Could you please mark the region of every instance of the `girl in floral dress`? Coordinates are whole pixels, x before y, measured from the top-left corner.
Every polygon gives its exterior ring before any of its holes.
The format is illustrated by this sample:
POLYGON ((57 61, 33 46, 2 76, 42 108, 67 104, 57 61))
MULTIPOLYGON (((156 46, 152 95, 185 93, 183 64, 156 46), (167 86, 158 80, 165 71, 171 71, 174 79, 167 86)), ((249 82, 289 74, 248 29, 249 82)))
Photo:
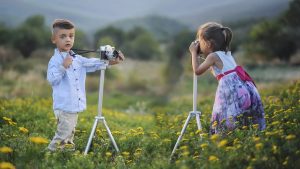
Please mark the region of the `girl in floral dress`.
POLYGON ((200 75, 210 68, 212 73, 218 81, 218 86, 216 92, 215 100, 212 113, 211 122, 211 128, 210 130, 211 134, 222 133, 232 130, 240 126, 246 126, 252 124, 257 124, 259 129, 262 130, 266 127, 264 115, 264 111, 260 96, 256 87, 252 79, 242 67, 237 65, 230 51, 229 51, 232 38, 232 32, 230 28, 221 26, 221 24, 213 22, 208 22, 199 27, 197 34, 197 40, 191 43, 189 49, 192 56, 192 62, 193 70, 196 75, 200 75), (205 59, 202 64, 198 64, 197 58, 200 54, 204 55, 205 59))

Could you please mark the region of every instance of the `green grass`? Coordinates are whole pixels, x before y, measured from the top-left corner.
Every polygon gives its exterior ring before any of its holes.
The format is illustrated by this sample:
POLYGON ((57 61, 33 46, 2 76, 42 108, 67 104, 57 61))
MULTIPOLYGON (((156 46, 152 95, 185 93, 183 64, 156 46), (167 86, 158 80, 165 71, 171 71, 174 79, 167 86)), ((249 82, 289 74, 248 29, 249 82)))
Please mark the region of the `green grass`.
POLYGON ((268 168, 272 169, 287 168, 300 168, 300 147, 299 142, 300 130, 300 81, 284 85, 280 85, 261 92, 266 113, 267 127, 265 131, 258 131, 254 124, 228 133, 224 136, 211 136, 207 133, 209 128, 209 122, 213 96, 203 97, 198 104, 202 112, 201 120, 203 127, 203 131, 197 131, 194 119, 189 125, 182 141, 172 160, 169 161, 170 155, 183 124, 191 107, 190 99, 174 100, 164 106, 145 106, 144 113, 137 111, 122 111, 111 108, 104 108, 103 113, 121 151, 120 155, 116 153, 103 126, 99 123, 89 154, 85 157, 83 153, 97 110, 97 104, 89 104, 87 110, 80 114, 75 139, 78 151, 72 152, 61 152, 49 153, 44 150, 48 144, 32 142, 32 137, 37 137, 41 140, 50 141, 54 134, 56 123, 51 107, 52 103, 50 98, 0 99, 0 162, 9 162, 17 168, 235 168, 239 169, 252 168, 268 168), (8 147, 10 151, 4 151, 4 147, 8 147), (27 128, 27 132, 20 127, 27 128), (199 133, 203 137, 200 141, 199 133))

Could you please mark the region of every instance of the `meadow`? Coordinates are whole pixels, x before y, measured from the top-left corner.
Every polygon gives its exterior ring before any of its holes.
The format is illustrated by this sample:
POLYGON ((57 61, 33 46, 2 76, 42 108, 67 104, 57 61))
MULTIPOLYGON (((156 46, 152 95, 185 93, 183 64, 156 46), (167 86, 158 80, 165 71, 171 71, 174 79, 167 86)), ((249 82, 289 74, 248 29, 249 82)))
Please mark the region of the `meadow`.
MULTIPOLYGON (((239 169, 264 168, 276 169, 287 168, 299 168, 300 164, 300 84, 298 67, 278 66, 261 66, 249 70, 258 84, 265 108, 267 127, 265 131, 258 131, 256 125, 244 126, 223 136, 219 135, 212 135, 208 133, 212 106, 214 97, 214 92, 217 82, 208 74, 198 80, 198 108, 202 113, 201 118, 202 130, 197 130, 195 120, 191 121, 177 151, 172 159, 170 159, 171 152, 189 112, 192 108, 192 78, 189 66, 169 95, 165 97, 158 94, 164 91, 163 81, 160 76, 155 76, 163 69, 163 65, 148 62, 149 67, 156 70, 149 76, 141 76, 145 73, 134 70, 143 67, 143 63, 128 61, 129 68, 121 65, 114 70, 109 70, 108 75, 116 78, 108 78, 105 83, 104 106, 103 113, 121 152, 116 152, 111 143, 103 125, 99 123, 90 151, 87 156, 83 155, 97 110, 98 74, 92 75, 87 79, 88 101, 88 109, 80 114, 75 136, 76 151, 72 152, 64 151, 50 152, 45 149, 54 135, 56 123, 52 110, 51 90, 44 79, 45 66, 35 66, 29 71, 7 69, 2 72, 0 108, 0 168, 89 168, 201 168, 235 168, 239 169), (122 76, 124 71, 131 72, 126 76, 122 76), (37 75, 33 72, 41 72, 37 75)), ((22 68, 22 62, 18 62, 17 68, 22 68)), ((145 72, 152 72, 145 68, 145 72)))

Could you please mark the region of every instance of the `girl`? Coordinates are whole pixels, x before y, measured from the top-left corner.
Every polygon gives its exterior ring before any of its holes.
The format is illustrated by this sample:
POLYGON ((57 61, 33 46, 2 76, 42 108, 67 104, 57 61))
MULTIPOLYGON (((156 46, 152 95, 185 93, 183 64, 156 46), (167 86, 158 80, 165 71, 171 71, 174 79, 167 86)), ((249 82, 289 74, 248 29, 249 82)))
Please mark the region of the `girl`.
POLYGON ((200 75, 210 68, 213 74, 219 82, 218 83, 211 119, 211 134, 220 133, 224 133, 225 131, 232 130, 239 126, 243 126, 251 124, 257 124, 259 129, 261 130, 265 129, 264 111, 260 96, 254 83, 250 76, 244 71, 242 67, 237 65, 230 51, 229 51, 232 38, 232 32, 230 28, 224 27, 220 24, 212 22, 209 22, 199 27, 197 34, 197 41, 192 42, 189 48, 189 50, 192 56, 192 64, 193 70, 196 75, 200 75), (197 57, 200 53, 204 55, 205 61, 199 65, 197 61, 197 57))

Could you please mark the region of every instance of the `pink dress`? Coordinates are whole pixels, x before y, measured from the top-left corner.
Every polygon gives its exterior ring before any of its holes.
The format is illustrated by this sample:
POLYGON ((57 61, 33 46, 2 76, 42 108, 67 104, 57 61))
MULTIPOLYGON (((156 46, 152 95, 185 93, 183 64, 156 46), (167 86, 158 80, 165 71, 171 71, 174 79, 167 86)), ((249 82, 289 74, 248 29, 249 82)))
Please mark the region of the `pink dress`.
POLYGON ((260 130, 265 129, 266 125, 264 115, 264 111, 260 96, 258 92, 256 87, 252 81, 246 80, 239 74, 235 71, 231 71, 237 67, 237 66, 230 52, 225 53, 224 51, 219 51, 215 52, 223 62, 223 66, 222 70, 218 69, 215 65, 211 67, 213 73, 215 77, 220 77, 220 74, 223 74, 219 80, 219 82, 216 93, 215 100, 212 113, 211 122, 211 127, 210 132, 213 134, 218 133, 222 133, 229 130, 232 130, 239 126, 245 126, 253 124, 258 124, 260 130), (231 73, 226 74, 228 71, 231 73))

